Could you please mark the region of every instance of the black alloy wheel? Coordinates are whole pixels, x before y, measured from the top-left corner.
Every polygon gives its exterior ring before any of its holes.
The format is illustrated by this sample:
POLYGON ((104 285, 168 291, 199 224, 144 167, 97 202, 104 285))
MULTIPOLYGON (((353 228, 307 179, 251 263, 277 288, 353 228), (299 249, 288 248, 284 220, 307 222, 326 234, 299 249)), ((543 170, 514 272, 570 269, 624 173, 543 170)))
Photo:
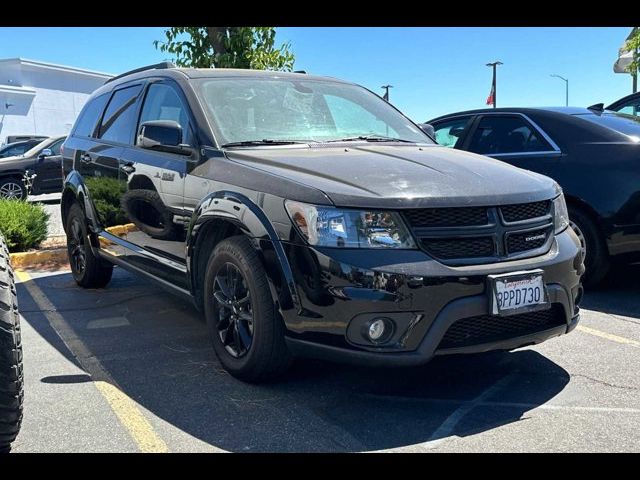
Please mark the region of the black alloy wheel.
POLYGON ((213 294, 218 312, 217 332, 222 343, 229 354, 235 358, 242 358, 249 350, 253 340, 253 333, 254 319, 252 310, 250 293, 245 279, 240 271, 234 264, 228 262, 223 265, 214 278, 214 289, 213 294))

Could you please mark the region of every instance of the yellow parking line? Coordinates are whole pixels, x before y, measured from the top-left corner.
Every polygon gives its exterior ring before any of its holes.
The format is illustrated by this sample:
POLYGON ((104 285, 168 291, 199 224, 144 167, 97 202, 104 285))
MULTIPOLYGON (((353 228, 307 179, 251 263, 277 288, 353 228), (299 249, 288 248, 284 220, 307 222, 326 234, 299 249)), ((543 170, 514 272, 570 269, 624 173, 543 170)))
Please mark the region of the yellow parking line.
POLYGON ((115 381, 101 363, 91 352, 86 345, 76 334, 72 328, 42 291, 25 271, 17 270, 16 275, 25 287, 54 330, 76 358, 84 370, 92 377, 94 385, 105 399, 123 426, 131 436, 141 452, 150 453, 168 452, 168 447, 155 431, 149 421, 145 418, 135 402, 121 390, 115 381))
POLYGON ((618 343, 630 345, 636 347, 640 347, 640 342, 630 339, 598 330, 588 327, 581 325, 577 325, 576 329, 586 333, 613 341, 618 343))

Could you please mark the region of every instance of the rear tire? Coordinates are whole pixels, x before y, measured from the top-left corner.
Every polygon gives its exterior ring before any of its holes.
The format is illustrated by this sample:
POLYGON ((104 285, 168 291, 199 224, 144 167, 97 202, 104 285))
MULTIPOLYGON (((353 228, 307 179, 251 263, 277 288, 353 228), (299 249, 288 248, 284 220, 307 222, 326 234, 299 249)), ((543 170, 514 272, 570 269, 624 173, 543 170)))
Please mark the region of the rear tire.
POLYGON ((284 335, 285 327, 273 303, 265 269, 250 241, 245 236, 235 236, 224 240, 218 244, 210 256, 205 274, 204 291, 205 314, 210 337, 215 351, 224 368, 233 376, 248 382, 259 382, 272 379, 284 373, 290 365, 292 357, 286 346, 284 335))
POLYGON ((23 200, 27 198, 27 190, 21 178, 13 177, 9 177, 7 178, 0 179, 0 199, 6 199, 23 200))
POLYGON ((13 272, 9 260, 9 253, 3 238, 0 234, 0 453, 8 451, 19 432, 23 414, 24 383, 23 376, 22 353, 21 339, 17 298, 13 272))
POLYGON ((587 287, 593 287, 597 285, 604 279, 608 272, 610 267, 610 261, 606 244, 596 226, 589 216, 581 210, 574 207, 569 207, 569 218, 571 223, 571 227, 579 238, 586 254, 584 263, 586 270, 582 278, 582 283, 587 287))
POLYGON ((67 248, 69 261, 73 277, 78 285, 84 288, 103 288, 108 284, 112 276, 113 270, 113 265, 95 256, 88 239, 88 234, 86 218, 82 209, 78 203, 73 203, 69 210, 66 226, 67 238, 67 248))

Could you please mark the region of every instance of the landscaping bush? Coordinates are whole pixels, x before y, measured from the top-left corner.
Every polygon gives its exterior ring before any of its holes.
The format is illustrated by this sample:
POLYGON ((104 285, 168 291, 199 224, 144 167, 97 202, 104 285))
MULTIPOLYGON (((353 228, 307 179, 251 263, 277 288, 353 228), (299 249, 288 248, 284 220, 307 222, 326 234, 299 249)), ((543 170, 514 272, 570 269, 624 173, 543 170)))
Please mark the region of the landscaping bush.
POLYGON ((120 205, 120 198, 126 191, 126 183, 113 178, 105 177, 92 177, 85 178, 85 182, 98 215, 102 221, 104 226, 106 227, 128 223, 126 216, 120 205))
POLYGON ((49 216, 40 204, 28 203, 21 200, 8 200, 0 199, 0 231, 3 235, 7 243, 10 252, 18 252, 38 247, 41 242, 47 237, 47 224, 49 216))

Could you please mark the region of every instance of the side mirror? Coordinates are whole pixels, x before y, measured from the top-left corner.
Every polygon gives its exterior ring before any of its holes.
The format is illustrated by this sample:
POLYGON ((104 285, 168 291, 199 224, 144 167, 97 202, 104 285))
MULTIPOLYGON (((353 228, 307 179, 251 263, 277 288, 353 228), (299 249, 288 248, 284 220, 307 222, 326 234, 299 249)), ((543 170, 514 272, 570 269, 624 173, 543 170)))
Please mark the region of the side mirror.
POLYGON ((38 156, 39 159, 43 159, 47 157, 53 156, 53 153, 51 149, 50 148, 46 148, 42 150, 38 156))
POLYGON ((424 123, 419 125, 422 131, 428 135, 431 138, 435 140, 435 130, 432 124, 424 123))
POLYGON ((142 148, 184 155, 190 155, 192 151, 191 147, 181 143, 183 134, 183 130, 179 123, 169 120, 155 120, 142 123, 140 126, 137 138, 136 145, 142 148))

